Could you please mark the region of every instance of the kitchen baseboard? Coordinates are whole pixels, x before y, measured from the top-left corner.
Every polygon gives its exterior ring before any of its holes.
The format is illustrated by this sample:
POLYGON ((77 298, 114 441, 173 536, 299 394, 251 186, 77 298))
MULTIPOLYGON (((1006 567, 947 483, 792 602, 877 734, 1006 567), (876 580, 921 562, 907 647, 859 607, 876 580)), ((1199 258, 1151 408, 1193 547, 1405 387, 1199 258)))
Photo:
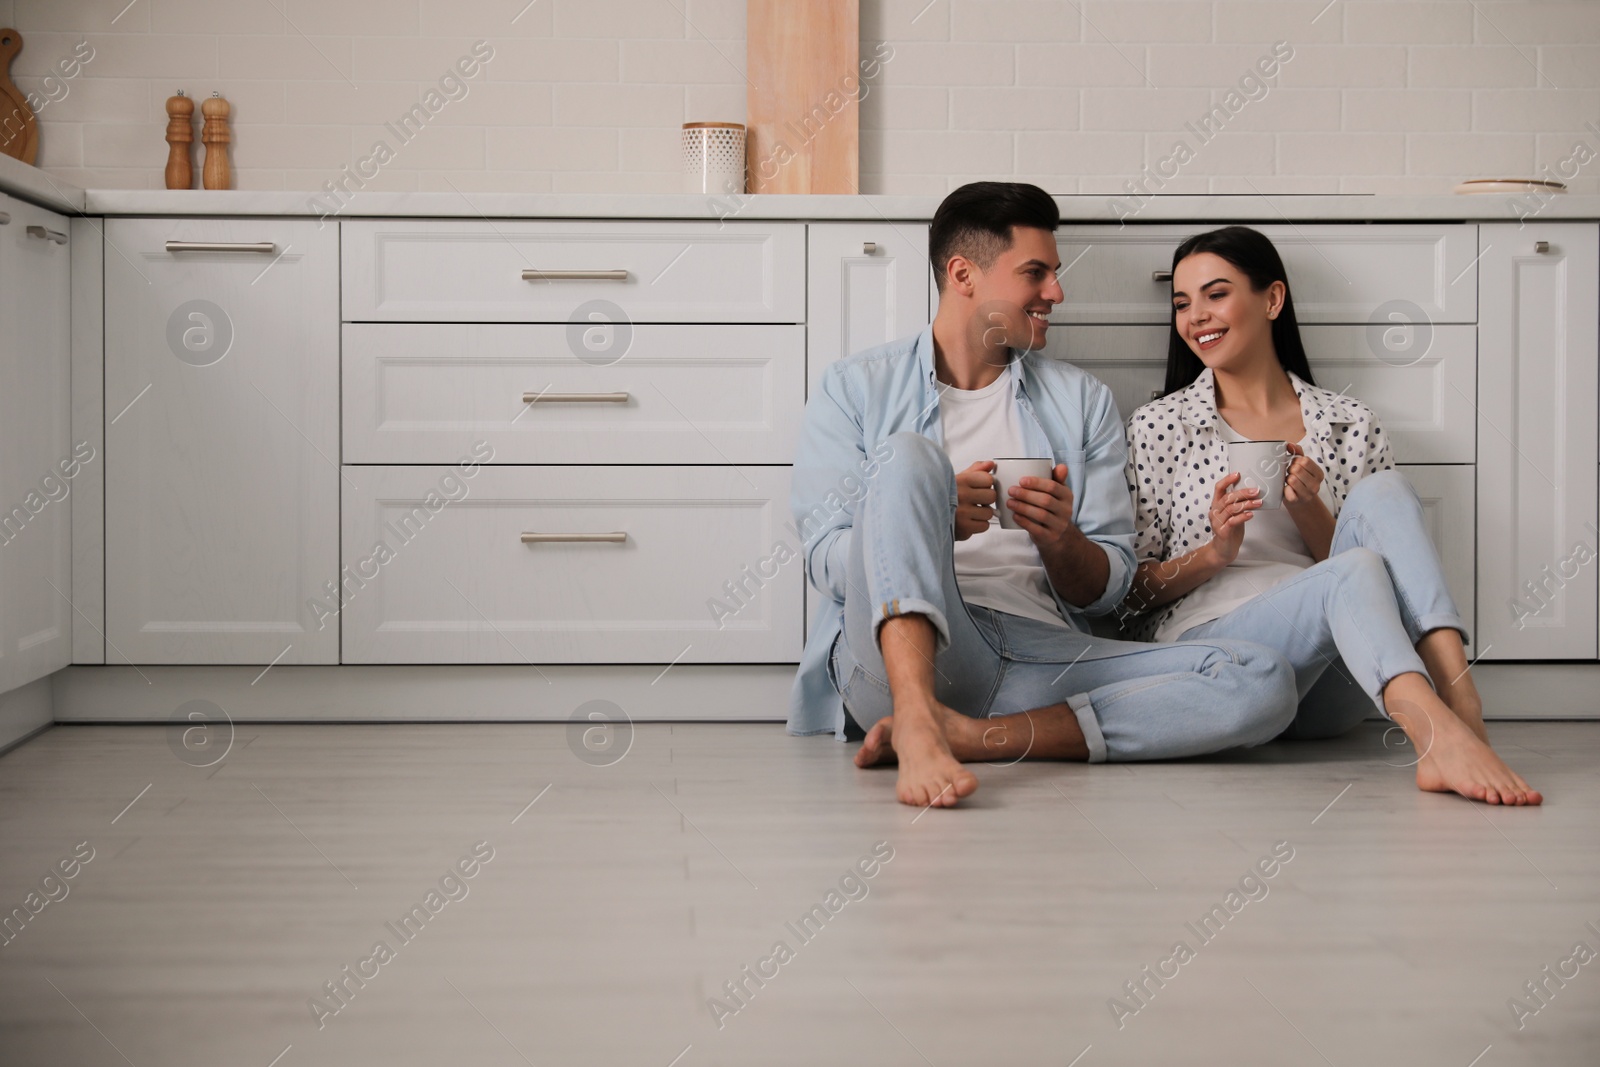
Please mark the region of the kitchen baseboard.
MULTIPOLYGON (((586 718, 590 710, 635 721, 784 721, 796 665, 791 664, 681 665, 664 670, 658 665, 466 665, 280 666, 263 675, 258 666, 73 666, 50 676, 54 722, 166 723, 179 716, 179 707, 194 699, 212 702, 236 722, 547 722, 586 718), (600 705, 579 712, 588 702, 599 700, 615 707, 600 705)), ((1600 720, 1594 694, 1600 687, 1600 663, 1480 664, 1473 669, 1491 720, 1543 719, 1600 720)))

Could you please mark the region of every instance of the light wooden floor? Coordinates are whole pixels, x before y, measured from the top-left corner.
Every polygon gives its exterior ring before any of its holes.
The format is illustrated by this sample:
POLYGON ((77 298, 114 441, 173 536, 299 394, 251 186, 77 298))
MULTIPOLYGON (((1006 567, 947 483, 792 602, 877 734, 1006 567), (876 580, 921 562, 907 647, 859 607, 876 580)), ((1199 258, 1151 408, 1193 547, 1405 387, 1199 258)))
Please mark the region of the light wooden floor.
POLYGON ((757 1064, 1217 1064, 1592 1065, 1600 1061, 1600 959, 1580 968, 1519 1031, 1507 1001, 1583 943, 1600 950, 1600 723, 1491 723, 1495 743, 1548 799, 1543 809, 1491 809, 1413 789, 1409 749, 1387 749, 1376 722, 1337 742, 1271 746, 1228 758, 1156 765, 979 767, 981 791, 961 809, 920 813, 892 802, 892 773, 857 771, 846 747, 826 738, 789 738, 775 725, 640 725, 625 758, 607 767, 580 761, 562 725, 242 726, 221 765, 197 770, 178 759, 164 727, 57 727, 0 758, 0 908, 9 912, 80 841, 95 850, 67 887, 0 950, 0 1064, 145 1067, 354 1065, 757 1064), (408 944, 388 929, 480 840, 494 855, 408 944), (1294 855, 1206 944, 1190 929, 1279 841, 1294 855), (808 943, 789 929, 880 841, 894 853, 808 943), (383 940, 394 953, 320 1030, 308 1001, 383 940), (707 1001, 767 956, 783 940, 793 955, 719 1028, 707 1001), (1148 965, 1154 971, 1180 939, 1194 952, 1119 1028, 1109 1004, 1148 965))

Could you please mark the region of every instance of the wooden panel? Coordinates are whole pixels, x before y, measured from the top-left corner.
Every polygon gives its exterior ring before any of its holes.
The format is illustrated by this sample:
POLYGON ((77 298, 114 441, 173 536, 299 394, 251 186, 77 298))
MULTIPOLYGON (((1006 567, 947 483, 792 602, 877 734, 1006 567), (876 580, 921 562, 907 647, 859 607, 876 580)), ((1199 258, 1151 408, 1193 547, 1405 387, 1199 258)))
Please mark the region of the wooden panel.
POLYGON ((337 232, 312 223, 277 220, 113 219, 106 222, 106 323, 107 633, 112 663, 337 663, 337 627, 319 627, 307 604, 338 578, 338 411, 337 232), (166 251, 168 239, 196 242, 272 242, 276 253, 166 251))
POLYGON ((343 318, 347 321, 552 322, 579 325, 610 322, 707 322, 792 323, 804 321, 804 225, 796 223, 692 222, 446 222, 360 220, 343 222, 343 318), (617 278, 562 278, 556 271, 618 271, 617 278), (524 270, 547 272, 530 281, 524 270))
POLYGON ((1597 296, 1600 292, 1600 243, 1594 223, 1505 224, 1482 226, 1483 319, 1480 326, 1481 374, 1479 432, 1479 557, 1480 645, 1487 659, 1595 659, 1597 650, 1597 442, 1597 296), (1536 252, 1537 241, 1548 242, 1548 252, 1536 252))
MULTIPOLYGON (((1262 225, 1252 226, 1272 240, 1284 262, 1300 323, 1392 324, 1396 321, 1469 323, 1477 321, 1477 227, 1471 224, 1393 225, 1262 225)), ((1189 236, 1217 227, 1197 224, 1188 226, 1064 226, 1057 236, 1066 300, 1053 311, 1052 321, 1079 323, 1155 323, 1171 321, 1170 282, 1153 278, 1156 272, 1170 271, 1172 251, 1189 236)))
POLYGON ((593 328, 606 352, 594 356, 561 325, 355 324, 344 326, 343 397, 346 463, 454 463, 481 441, 491 448, 494 463, 789 463, 792 459, 803 409, 805 327, 797 325, 657 325, 593 328), (626 402, 551 402, 558 394, 627 394, 626 402), (528 392, 547 399, 524 404, 528 392))
POLYGON ((788 532, 789 467, 683 467, 347 467, 343 509, 346 594, 342 605, 329 601, 328 611, 342 611, 343 661, 349 663, 631 663, 799 662, 803 572, 795 539, 788 532), (523 533, 625 533, 622 543, 522 543, 523 533))
POLYGON ((752 193, 849 194, 859 193, 859 0, 747 0, 747 157, 748 189, 752 193))

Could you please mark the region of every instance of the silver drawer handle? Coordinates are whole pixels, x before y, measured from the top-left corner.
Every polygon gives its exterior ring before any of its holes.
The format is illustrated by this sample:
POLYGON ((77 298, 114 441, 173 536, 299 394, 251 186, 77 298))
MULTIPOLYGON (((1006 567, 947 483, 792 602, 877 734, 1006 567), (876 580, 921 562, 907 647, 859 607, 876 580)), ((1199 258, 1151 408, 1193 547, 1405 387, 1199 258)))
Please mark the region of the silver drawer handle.
POLYGON ((1172 270, 1167 271, 1157 270, 1152 272, 1152 281, 1157 283, 1166 282, 1171 282, 1173 278, 1172 270))
POLYGON ((277 250, 274 242, 211 242, 168 240, 165 244, 165 251, 170 252, 240 252, 270 254, 277 250))
POLYGON ((10 223, 12 217, 6 212, 0 211, 0 225, 6 225, 10 223))
POLYGON ((524 392, 522 399, 524 404, 558 402, 609 403, 627 403, 631 394, 625 392, 569 393, 542 393, 524 392))
POLYGON ((625 543, 627 539, 627 532, 593 533, 552 533, 522 532, 520 540, 524 544, 573 542, 584 543, 625 543))
POLYGON ((863 243, 862 250, 863 254, 868 256, 876 254, 879 246, 874 242, 868 241, 863 243))
POLYGON ((603 270, 570 269, 566 270, 543 270, 525 267, 521 273, 522 279, 526 281, 559 280, 607 280, 624 281, 628 279, 630 273, 625 269, 603 270))
POLYGON ((40 225, 29 225, 26 229, 26 234, 30 237, 43 239, 62 246, 68 242, 68 234, 50 229, 40 225))
POLYGON ((1535 241, 1534 250, 1536 254, 1547 254, 1549 251, 1549 242, 1545 240, 1535 241))

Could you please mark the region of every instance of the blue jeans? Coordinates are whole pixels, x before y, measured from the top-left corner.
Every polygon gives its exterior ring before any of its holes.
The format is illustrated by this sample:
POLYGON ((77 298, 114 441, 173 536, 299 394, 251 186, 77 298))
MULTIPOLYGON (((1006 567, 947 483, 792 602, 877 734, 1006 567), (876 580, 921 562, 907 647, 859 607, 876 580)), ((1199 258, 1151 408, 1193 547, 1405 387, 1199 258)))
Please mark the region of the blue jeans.
POLYGON ((865 729, 893 711, 878 635, 879 626, 893 615, 924 614, 935 628, 935 699, 976 719, 1066 703, 1073 709, 1093 762, 1178 758, 1263 743, 1283 732, 1295 716, 1296 696, 1293 673, 1281 654, 1245 641, 1124 642, 963 602, 954 569, 954 520, 958 497, 950 459, 932 440, 913 432, 891 435, 896 462, 884 465, 856 512, 850 541, 843 630, 833 646, 829 669, 851 716, 865 729))
POLYGON ((1278 584, 1220 618, 1185 630, 1180 640, 1240 639, 1271 645, 1293 666, 1302 707, 1287 735, 1294 737, 1332 736, 1350 728, 1377 708, 1386 714, 1381 693, 1390 680, 1405 672, 1428 673, 1414 646, 1425 634, 1440 628, 1454 628, 1468 641, 1466 628, 1447 589, 1440 560, 1424 525, 1421 503, 1402 473, 1390 470, 1366 476, 1355 484, 1337 516, 1329 558, 1278 584))

